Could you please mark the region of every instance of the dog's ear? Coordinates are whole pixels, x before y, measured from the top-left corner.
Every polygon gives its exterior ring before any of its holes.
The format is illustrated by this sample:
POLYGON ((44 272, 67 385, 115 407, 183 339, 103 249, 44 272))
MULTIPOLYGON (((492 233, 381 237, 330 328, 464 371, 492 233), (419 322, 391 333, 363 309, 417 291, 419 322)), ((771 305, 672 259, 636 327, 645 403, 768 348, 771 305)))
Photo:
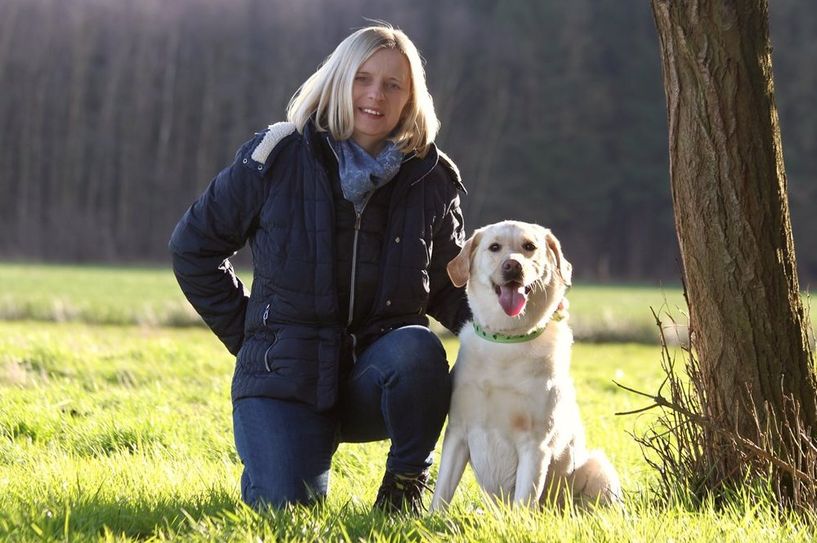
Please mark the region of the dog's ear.
POLYGON ((559 240, 555 236, 549 229, 546 229, 545 238, 548 247, 555 257, 556 267, 563 281, 566 286, 571 286, 572 282, 572 266, 568 260, 564 257, 559 240))
POLYGON ((468 281, 470 274, 471 263, 473 258, 473 252, 479 244, 480 231, 477 231, 466 241, 459 254, 447 264, 447 271, 452 283, 457 287, 463 287, 468 281))

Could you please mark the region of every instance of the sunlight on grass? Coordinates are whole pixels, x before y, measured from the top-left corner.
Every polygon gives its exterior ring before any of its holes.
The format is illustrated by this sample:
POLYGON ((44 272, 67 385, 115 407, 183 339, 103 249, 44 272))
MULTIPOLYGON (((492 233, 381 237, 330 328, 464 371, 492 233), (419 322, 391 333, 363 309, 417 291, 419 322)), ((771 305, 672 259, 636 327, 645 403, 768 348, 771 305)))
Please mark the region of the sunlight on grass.
MULTIPOLYGON (((0 293, 0 320, 34 320, 56 322, 81 322, 97 324, 186 327, 203 325, 202 321, 185 299, 177 285, 169 264, 166 268, 128 268, 109 266, 32 265, 0 263, 0 284, 15 286, 0 293)), ((676 285, 634 286, 583 284, 579 282, 572 287, 568 295, 570 301, 571 325, 578 340, 600 342, 633 342, 656 344, 659 336, 651 308, 659 314, 667 328, 667 337, 672 342, 677 332, 671 325, 676 321, 681 338, 685 337, 686 311, 681 289, 676 285)), ((239 275, 248 287, 251 283, 251 272, 239 270, 239 275)))
MULTIPOLYGON (((758 539, 773 541, 811 540, 815 534, 794 518, 775 518, 769 507, 737 507, 720 513, 710 509, 695 513, 653 505, 648 487, 652 477, 629 433, 648 423, 651 416, 617 417, 614 412, 642 407, 641 400, 610 383, 614 379, 651 392, 659 385, 658 347, 630 344, 577 344, 572 365, 590 446, 605 449, 624 480, 626 511, 612 509, 589 513, 556 510, 532 511, 496 507, 484 501, 469 469, 448 513, 417 519, 389 519, 370 511, 388 450, 387 443, 342 444, 334 460, 330 496, 324 506, 258 514, 241 505, 238 488, 241 467, 233 447, 228 391, 234 361, 210 333, 201 329, 168 329, 26 322, 0 323, 0 541, 59 539, 75 541, 124 540, 247 541, 251 540, 340 541, 597 541, 650 540, 700 541, 758 539)), ((445 342, 451 359, 456 355, 456 340, 445 342)))
MULTIPOLYGON (((724 540, 813 541, 815 531, 798 519, 776 516, 772 507, 747 496, 723 512, 710 507, 696 512, 656 504, 649 489, 656 476, 648 467, 630 433, 644 430, 655 412, 623 417, 613 414, 645 406, 644 400, 617 387, 612 380, 651 393, 660 385, 658 335, 650 307, 683 317, 679 289, 577 285, 570 292, 571 322, 579 338, 634 340, 638 343, 576 343, 572 368, 590 448, 603 448, 620 473, 624 485, 626 508, 583 513, 557 510, 531 511, 492 506, 484 500, 469 469, 447 514, 414 519, 389 519, 371 510, 388 451, 388 443, 341 444, 334 460, 329 499, 321 506, 258 514, 241 504, 238 487, 241 467, 233 446, 229 390, 234 361, 185 302, 169 269, 129 269, 106 267, 34 266, 1 264, 0 281, 15 288, 0 293, 0 541, 70 540, 301 541, 625 541, 717 541, 724 540)), ((456 358, 457 341, 448 336, 444 343, 451 362, 456 358)))
POLYGON ((4 290, 0 295, 0 320, 38 320, 60 322, 83 322, 103 324, 125 324, 187 326, 201 324, 199 317, 186 301, 178 287, 169 264, 167 268, 136 268, 53 265, 0 264, 0 284, 15 285, 13 289, 4 290))
MULTIPOLYGON (((183 297, 170 268, 134 268, 87 266, 0 264, 0 284, 15 286, 0 294, 0 320, 36 320, 58 322, 82 322, 98 324, 131 324, 155 326, 202 326, 201 320, 183 297)), ((576 284, 570 291, 572 323, 576 337, 583 340, 657 342, 657 332, 649 307, 670 309, 677 316, 676 307, 684 300, 678 287, 625 287, 576 284)), ((251 273, 239 270, 239 275, 248 287, 251 283, 251 273)))

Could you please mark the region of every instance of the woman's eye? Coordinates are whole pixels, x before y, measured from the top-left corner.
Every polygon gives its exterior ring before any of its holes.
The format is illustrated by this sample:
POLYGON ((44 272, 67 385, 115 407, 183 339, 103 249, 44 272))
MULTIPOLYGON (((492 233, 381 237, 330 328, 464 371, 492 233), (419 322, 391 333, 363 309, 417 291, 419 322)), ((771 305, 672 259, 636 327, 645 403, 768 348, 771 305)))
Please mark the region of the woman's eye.
POLYGON ((497 243, 493 243, 487 248, 492 252, 497 252, 501 249, 501 245, 497 243))
POLYGON ((536 250, 536 245, 531 242, 526 242, 523 246, 524 249, 531 252, 536 250))

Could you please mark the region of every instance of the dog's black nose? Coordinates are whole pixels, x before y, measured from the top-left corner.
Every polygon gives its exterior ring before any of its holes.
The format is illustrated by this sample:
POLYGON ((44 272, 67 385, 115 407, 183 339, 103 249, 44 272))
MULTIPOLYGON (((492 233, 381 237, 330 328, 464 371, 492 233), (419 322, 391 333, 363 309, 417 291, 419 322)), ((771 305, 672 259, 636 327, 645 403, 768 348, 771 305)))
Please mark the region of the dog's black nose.
POLYGON ((522 267, 520 263, 513 259, 506 259, 502 264, 502 270, 504 274, 515 276, 519 275, 522 271, 522 267))

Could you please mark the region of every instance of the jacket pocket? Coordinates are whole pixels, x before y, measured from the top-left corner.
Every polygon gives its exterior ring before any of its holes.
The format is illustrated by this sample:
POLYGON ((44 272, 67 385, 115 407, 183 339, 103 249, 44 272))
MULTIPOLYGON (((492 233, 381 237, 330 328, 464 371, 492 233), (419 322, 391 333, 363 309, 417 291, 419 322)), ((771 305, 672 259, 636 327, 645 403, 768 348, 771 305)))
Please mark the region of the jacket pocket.
POLYGON ((286 326, 269 326, 264 336, 254 336, 246 342, 240 353, 233 381, 232 394, 234 400, 244 397, 257 396, 297 401, 309 404, 320 410, 330 409, 337 402, 338 362, 337 343, 332 341, 335 334, 317 328, 286 326))

